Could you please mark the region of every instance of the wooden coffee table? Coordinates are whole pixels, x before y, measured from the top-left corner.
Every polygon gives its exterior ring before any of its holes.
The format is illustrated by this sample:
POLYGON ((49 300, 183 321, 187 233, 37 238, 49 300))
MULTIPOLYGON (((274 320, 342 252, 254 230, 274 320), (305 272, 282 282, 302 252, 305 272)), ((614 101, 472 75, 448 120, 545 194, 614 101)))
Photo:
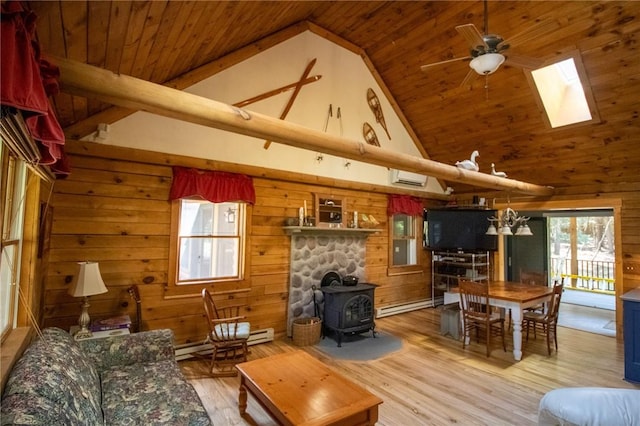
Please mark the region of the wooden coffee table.
POLYGON ((276 355, 235 365, 240 372, 239 405, 240 415, 247 420, 247 392, 251 394, 260 404, 280 425, 374 425, 378 418, 378 407, 383 401, 362 387, 337 373, 304 351, 300 350, 276 355))

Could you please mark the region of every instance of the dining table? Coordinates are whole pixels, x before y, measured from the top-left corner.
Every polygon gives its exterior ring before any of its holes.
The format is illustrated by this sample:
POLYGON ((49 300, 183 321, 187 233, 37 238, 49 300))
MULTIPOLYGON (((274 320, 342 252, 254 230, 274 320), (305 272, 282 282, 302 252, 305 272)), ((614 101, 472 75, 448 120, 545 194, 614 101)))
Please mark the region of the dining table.
MULTIPOLYGON (((507 281, 489 281, 489 303, 491 306, 504 308, 506 313, 511 309, 511 318, 513 326, 513 356, 516 361, 522 360, 522 323, 524 310, 550 300, 553 293, 553 287, 507 281)), ((452 287, 445 293, 444 298, 445 304, 460 302, 460 296, 458 287, 452 287)))

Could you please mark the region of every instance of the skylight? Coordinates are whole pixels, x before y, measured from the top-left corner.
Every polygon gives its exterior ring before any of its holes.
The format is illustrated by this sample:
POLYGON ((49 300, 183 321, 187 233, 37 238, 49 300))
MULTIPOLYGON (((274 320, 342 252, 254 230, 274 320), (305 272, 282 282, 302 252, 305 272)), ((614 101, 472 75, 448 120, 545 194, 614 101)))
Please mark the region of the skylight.
POLYGON ((595 107, 590 108, 590 98, 585 92, 586 83, 581 76, 576 66, 576 58, 572 57, 564 59, 550 65, 530 72, 532 79, 549 122, 552 128, 556 128, 573 124, 593 121, 598 118, 592 115, 592 111, 595 111, 595 107))
POLYGON ((564 80, 565 84, 569 85, 580 82, 574 62, 572 58, 553 64, 552 66, 556 67, 562 76, 564 80))

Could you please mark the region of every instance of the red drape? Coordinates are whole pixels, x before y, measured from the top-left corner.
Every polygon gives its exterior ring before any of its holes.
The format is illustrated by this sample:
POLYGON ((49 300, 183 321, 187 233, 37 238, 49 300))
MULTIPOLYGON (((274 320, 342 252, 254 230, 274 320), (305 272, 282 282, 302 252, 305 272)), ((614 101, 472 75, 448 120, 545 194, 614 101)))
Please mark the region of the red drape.
POLYGON ((255 193, 252 178, 246 175, 216 171, 202 171, 191 168, 173 167, 173 180, 170 195, 170 200, 199 196, 206 200, 216 203, 231 201, 243 201, 251 204, 255 204, 255 193))
POLYGON ((1 11, 1 22, 0 49, 2 56, 0 63, 0 103, 21 110, 31 136, 36 140, 42 157, 40 164, 48 165, 54 173, 65 175, 69 173, 69 166, 63 151, 65 140, 64 134, 56 118, 47 97, 57 94, 59 89, 58 85, 59 69, 55 66, 40 58, 40 50, 36 35, 36 15, 25 8, 21 2, 15 1, 2 2, 1 11))
POLYGON ((423 216, 423 207, 421 202, 419 198, 413 197, 406 195, 389 195, 388 200, 388 215, 391 216, 395 214, 404 214, 412 216, 423 216))

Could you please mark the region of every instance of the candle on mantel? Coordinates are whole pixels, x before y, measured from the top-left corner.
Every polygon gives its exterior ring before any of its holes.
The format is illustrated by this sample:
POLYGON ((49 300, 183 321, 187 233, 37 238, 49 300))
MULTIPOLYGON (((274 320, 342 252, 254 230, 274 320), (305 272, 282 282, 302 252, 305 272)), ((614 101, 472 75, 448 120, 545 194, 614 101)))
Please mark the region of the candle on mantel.
POLYGON ((305 218, 308 217, 307 210, 307 203, 305 199, 304 202, 304 216, 305 218))

